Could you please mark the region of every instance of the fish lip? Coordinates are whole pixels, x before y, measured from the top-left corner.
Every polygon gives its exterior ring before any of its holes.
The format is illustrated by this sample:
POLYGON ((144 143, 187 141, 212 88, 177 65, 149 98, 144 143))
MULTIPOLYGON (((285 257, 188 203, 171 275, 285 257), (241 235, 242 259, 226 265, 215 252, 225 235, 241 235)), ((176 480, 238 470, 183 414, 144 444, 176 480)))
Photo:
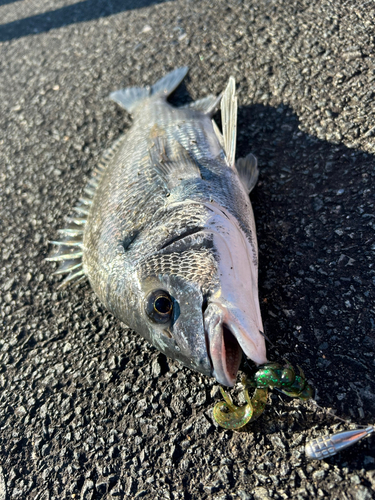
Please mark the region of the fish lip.
POLYGON ((243 351, 229 324, 223 321, 223 314, 217 314, 212 316, 204 314, 205 334, 208 356, 212 369, 212 374, 220 384, 229 387, 233 387, 236 381, 237 375, 243 355, 243 351))
POLYGON ((220 303, 210 303, 203 315, 204 319, 205 331, 208 356, 212 367, 212 374, 220 384, 229 387, 233 387, 236 382, 237 375, 243 355, 249 358, 257 365, 267 362, 266 352, 259 348, 249 334, 248 335, 235 316, 226 306, 220 303))

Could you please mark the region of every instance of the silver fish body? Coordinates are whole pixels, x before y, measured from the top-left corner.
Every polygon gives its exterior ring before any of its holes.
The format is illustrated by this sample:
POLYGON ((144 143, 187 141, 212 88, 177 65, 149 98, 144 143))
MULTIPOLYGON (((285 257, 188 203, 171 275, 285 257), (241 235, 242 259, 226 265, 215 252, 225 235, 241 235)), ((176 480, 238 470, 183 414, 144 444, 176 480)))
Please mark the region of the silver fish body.
POLYGON ((256 159, 251 155, 234 163, 236 134, 237 101, 234 80, 230 80, 221 102, 223 125, 222 135, 210 117, 219 99, 210 96, 187 107, 175 108, 165 100, 185 76, 187 68, 179 68, 148 89, 125 89, 112 94, 111 98, 133 114, 134 122, 129 131, 121 137, 106 155, 103 164, 95 173, 86 190, 87 195, 75 209, 83 218, 72 218, 50 260, 63 261, 59 273, 69 273, 66 281, 86 276, 98 297, 111 312, 168 356, 199 372, 213 376, 224 385, 233 387, 243 352, 257 364, 267 362, 258 297, 257 273, 258 261, 254 218, 248 194, 257 179, 256 159))

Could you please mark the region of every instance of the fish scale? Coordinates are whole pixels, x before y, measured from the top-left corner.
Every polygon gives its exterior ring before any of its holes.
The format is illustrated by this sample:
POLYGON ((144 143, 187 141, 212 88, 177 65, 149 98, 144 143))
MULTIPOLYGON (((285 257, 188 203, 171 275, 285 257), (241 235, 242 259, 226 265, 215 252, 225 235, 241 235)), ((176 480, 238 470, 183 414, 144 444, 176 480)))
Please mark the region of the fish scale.
POLYGON ((150 87, 125 89, 111 93, 111 98, 133 115, 133 126, 108 149, 85 190, 85 196, 74 209, 77 215, 71 217, 49 260, 61 263, 57 273, 67 274, 63 284, 87 278, 98 297, 115 316, 139 333, 167 355, 200 372, 213 376, 224 385, 233 386, 243 353, 257 364, 267 360, 258 298, 257 277, 257 247, 254 218, 248 194, 256 182, 258 173, 256 159, 251 155, 234 163, 237 120, 237 101, 234 78, 230 79, 221 101, 223 130, 221 134, 211 117, 222 97, 210 96, 180 108, 172 107, 166 99, 186 75, 187 68, 178 68, 150 87))

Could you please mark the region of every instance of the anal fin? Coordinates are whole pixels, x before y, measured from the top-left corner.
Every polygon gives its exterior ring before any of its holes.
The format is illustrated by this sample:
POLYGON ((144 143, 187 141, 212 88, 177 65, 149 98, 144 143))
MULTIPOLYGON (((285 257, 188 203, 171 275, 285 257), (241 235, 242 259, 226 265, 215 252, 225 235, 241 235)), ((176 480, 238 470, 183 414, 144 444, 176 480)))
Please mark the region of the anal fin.
POLYGON ((212 123, 215 134, 220 144, 223 149, 225 148, 224 139, 224 138, 217 124, 216 124, 215 120, 212 120, 212 123))
POLYGON ((221 108, 222 124, 224 143, 224 148, 229 166, 234 167, 236 147, 237 131, 237 100, 235 84, 235 79, 231 75, 221 101, 221 108))

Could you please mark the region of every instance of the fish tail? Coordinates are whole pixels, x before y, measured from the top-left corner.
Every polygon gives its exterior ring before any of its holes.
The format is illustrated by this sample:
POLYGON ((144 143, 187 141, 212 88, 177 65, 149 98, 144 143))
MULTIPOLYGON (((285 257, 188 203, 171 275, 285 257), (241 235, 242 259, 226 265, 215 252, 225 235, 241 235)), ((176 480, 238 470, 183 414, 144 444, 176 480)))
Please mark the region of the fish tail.
POLYGON ((188 72, 188 67, 181 67, 169 73, 159 80, 151 87, 133 87, 120 90, 111 93, 109 98, 131 113, 147 98, 157 96, 167 98, 180 84, 188 72))

